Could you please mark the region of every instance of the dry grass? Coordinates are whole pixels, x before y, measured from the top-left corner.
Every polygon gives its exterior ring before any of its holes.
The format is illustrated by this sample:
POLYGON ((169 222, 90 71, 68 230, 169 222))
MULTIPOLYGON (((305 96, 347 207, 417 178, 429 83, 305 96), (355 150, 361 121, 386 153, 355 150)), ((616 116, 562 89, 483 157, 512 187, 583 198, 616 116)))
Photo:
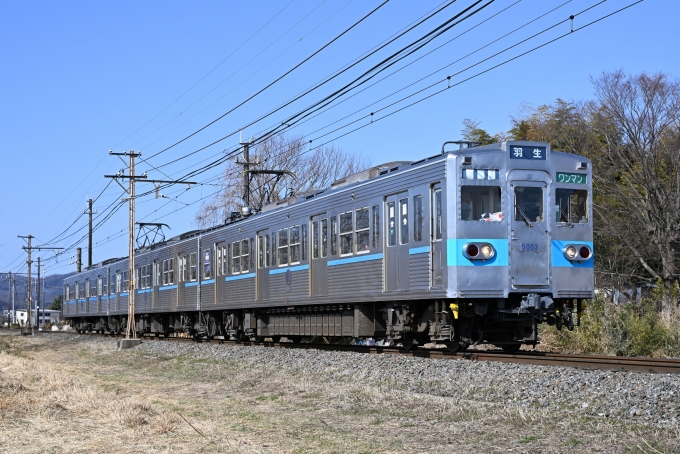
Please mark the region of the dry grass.
POLYGON ((261 452, 496 452, 680 452, 679 433, 609 419, 577 417, 556 408, 538 409, 409 393, 378 383, 330 384, 315 374, 289 375, 263 365, 251 369, 241 364, 189 358, 157 358, 135 351, 116 352, 114 344, 76 344, 44 337, 12 339, 9 347, 0 350, 0 451, 7 452, 261 452))

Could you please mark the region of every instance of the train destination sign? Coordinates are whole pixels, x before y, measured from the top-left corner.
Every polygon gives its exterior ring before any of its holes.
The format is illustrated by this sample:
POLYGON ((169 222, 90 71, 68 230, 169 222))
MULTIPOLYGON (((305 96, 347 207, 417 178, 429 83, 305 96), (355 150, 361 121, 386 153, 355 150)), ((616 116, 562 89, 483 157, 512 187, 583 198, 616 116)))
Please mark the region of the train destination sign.
POLYGON ((543 160, 546 160, 547 151, 547 147, 537 146, 527 146, 511 145, 510 147, 509 145, 510 157, 512 159, 543 160))
POLYGON ((583 174, 572 173, 556 172, 556 181, 559 183, 587 184, 587 175, 583 174))

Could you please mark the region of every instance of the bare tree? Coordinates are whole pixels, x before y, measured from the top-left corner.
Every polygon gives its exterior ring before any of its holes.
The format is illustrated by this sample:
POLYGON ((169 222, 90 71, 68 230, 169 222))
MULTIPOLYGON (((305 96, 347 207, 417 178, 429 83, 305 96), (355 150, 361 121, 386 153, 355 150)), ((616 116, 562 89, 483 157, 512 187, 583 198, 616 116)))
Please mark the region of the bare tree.
POLYGON ((616 241, 626 249, 641 265, 641 277, 651 280, 663 279, 667 285, 678 278, 678 260, 676 249, 680 235, 680 82, 671 80, 664 74, 649 75, 644 73, 633 77, 619 71, 605 74, 593 81, 598 99, 593 108, 591 122, 603 143, 594 176, 599 199, 595 206, 598 221, 616 241))
MULTIPOLYGON (((280 134, 271 137, 251 147, 249 161, 256 164, 253 169, 287 170, 294 174, 281 176, 264 174, 251 175, 250 191, 251 208, 258 209, 267 204, 275 202, 294 194, 298 194, 327 187, 336 180, 370 167, 372 161, 370 157, 360 156, 346 152, 333 146, 325 147, 311 151, 305 150, 305 141, 300 137, 293 137, 280 134)), ((202 204, 196 216, 195 223, 201 228, 221 224, 234 211, 238 211, 244 204, 243 167, 231 161, 226 167, 220 183, 220 191, 212 198, 202 204)))

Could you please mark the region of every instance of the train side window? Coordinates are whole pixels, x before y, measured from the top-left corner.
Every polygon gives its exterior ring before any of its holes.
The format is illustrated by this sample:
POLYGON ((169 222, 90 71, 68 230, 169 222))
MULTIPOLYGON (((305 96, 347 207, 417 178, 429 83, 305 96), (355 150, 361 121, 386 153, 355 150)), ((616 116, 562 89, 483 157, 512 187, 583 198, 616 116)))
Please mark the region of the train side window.
POLYGON ((278 248, 277 240, 277 236, 276 232, 273 232, 272 235, 271 245, 272 249, 271 250, 271 254, 272 266, 276 266, 277 264, 277 246, 278 248))
POLYGON ((340 214, 340 255, 348 255, 353 253, 353 234, 352 211, 340 214))
POLYGON ((320 255, 320 247, 319 242, 320 238, 319 231, 319 221, 312 221, 312 256, 314 259, 318 259, 320 255))
POLYGON ((175 282, 174 269, 174 258, 170 258, 169 260, 168 269, 168 278, 169 284, 173 284, 175 282))
POLYGON ((251 263, 251 251, 250 244, 248 239, 241 240, 241 272, 245 272, 249 271, 251 263))
POLYGON ((162 283, 162 263, 158 262, 159 261, 154 261, 155 283, 156 286, 160 286, 162 283))
POLYGON ((210 278, 212 273, 211 260, 211 250, 209 249, 205 249, 204 252, 204 261, 203 274, 203 278, 206 279, 210 278))
POLYGON ((380 219, 379 206, 373 206, 372 209, 373 220, 372 229, 373 229, 372 234, 372 246, 374 249, 378 249, 380 230, 380 219))
POLYGON ((85 295, 83 296, 89 297, 90 289, 90 284, 89 279, 86 279, 85 284, 85 295))
POLYGON ((232 270, 233 274, 239 274, 241 269, 240 264, 240 241, 232 243, 232 270))
POLYGON ((282 229, 278 231, 279 240, 278 245, 278 266, 284 266, 288 265, 288 229, 282 229))
POLYGON ((300 226, 293 226, 289 228, 290 238, 289 251, 290 259, 290 263, 293 264, 300 263, 301 255, 300 246, 300 226))
POLYGON ((461 199, 460 203, 461 211, 461 219, 465 221, 487 221, 498 222, 502 221, 501 190, 499 186, 461 186, 461 199))
POLYGON ((269 234, 265 234, 265 244, 264 248, 265 260, 265 266, 268 267, 270 266, 270 256, 269 252, 270 244, 270 238, 269 234))
POLYGON ((250 264, 249 268, 252 270, 256 269, 255 268, 255 256, 256 252, 255 248, 256 246, 255 242, 255 238, 250 238, 249 243, 250 247, 249 248, 249 264, 250 264))
POLYGON ((387 226, 388 233, 388 237, 387 246, 396 246, 396 223, 395 202, 387 202, 387 212, 388 228, 387 226))
POLYGON ((407 244, 409 241, 409 235, 408 212, 408 199, 404 198, 399 200, 400 212, 399 222, 400 226, 400 244, 407 244))
POLYGON ((162 263, 162 274, 163 278, 162 279, 162 284, 167 286, 168 282, 168 260, 163 260, 162 263))
POLYGON ((337 217, 332 215, 331 220, 331 226, 330 249, 330 255, 337 255, 337 240, 338 232, 337 217))
POLYGON ((588 208, 587 204, 588 194, 586 190, 560 188, 555 191, 555 198, 557 210, 556 217, 558 223, 569 223, 573 224, 578 223, 584 224, 588 223, 588 208))
POLYGON ((228 273, 228 266, 229 262, 228 257, 228 250, 227 246, 223 245, 221 246, 222 254, 222 271, 223 275, 229 274, 228 273))
POLYGON ((301 239, 302 257, 302 261, 308 260, 307 259, 308 238, 307 233, 307 224, 303 224, 299 227, 301 227, 301 233, 302 237, 301 239))
POLYGON ((108 293, 108 278, 106 275, 102 277, 102 295, 107 295, 108 293))
POLYGON ((417 242, 422 241, 423 221, 423 217, 422 196, 418 195, 413 197, 414 224, 414 229, 413 227, 414 235, 414 241, 417 242))
POLYGON ((190 272, 190 276, 189 276, 191 281, 196 281, 197 277, 197 259, 196 254, 195 252, 190 254, 189 266, 190 272))
POLYGON ((97 286, 97 295, 100 296, 102 295, 102 280, 101 276, 98 276, 97 281, 98 285, 97 286))
POLYGON ((369 216, 369 211, 368 207, 364 207, 355 211, 355 235, 357 251, 358 254, 369 252, 370 247, 369 216))
POLYGON ((328 252, 328 220, 323 218, 320 222, 321 236, 321 257, 326 257, 328 252))
POLYGON ((116 292, 119 293, 121 292, 121 278, 120 271, 117 270, 116 273, 116 292))
POLYGON ((442 240, 442 204, 441 189, 436 189, 433 194, 433 207, 434 207, 432 215, 434 217, 433 221, 434 233, 434 240, 442 240))
POLYGON ((216 246, 216 276, 220 276, 223 274, 222 267, 222 250, 220 245, 216 246))
POLYGON ((523 187, 519 186, 515 188, 515 221, 542 222, 544 221, 543 193, 543 188, 539 187, 523 187))
POLYGON ((125 270, 124 272, 123 270, 123 279, 122 277, 123 283, 123 290, 125 291, 129 291, 129 270, 125 270))
POLYGON ((264 235, 259 235, 258 238, 258 268, 260 269, 264 267, 265 252, 264 235))

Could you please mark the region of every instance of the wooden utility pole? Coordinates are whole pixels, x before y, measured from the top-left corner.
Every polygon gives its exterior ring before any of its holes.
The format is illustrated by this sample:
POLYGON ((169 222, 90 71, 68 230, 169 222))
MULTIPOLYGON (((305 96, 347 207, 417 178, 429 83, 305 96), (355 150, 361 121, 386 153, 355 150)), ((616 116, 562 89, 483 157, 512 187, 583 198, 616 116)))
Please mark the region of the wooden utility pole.
POLYGON ((23 249, 27 251, 27 289, 27 322, 31 328, 31 332, 34 333, 34 329, 33 325, 31 321, 31 306, 32 302, 31 285, 31 264, 33 263, 31 259, 31 254, 33 250, 58 250, 64 248, 56 247, 44 247, 40 246, 34 247, 32 245, 32 239, 34 238, 31 234, 26 236, 19 236, 19 238, 23 238, 27 240, 27 246, 22 246, 23 249))
POLYGON ((93 255, 92 244, 93 239, 92 236, 92 215, 98 213, 95 211, 93 211, 93 205, 94 199, 88 199, 88 210, 83 214, 88 214, 89 216, 88 242, 88 268, 92 266, 92 259, 93 255))
POLYGON ((135 311, 135 269, 134 265, 135 257, 134 239, 135 219, 135 182, 139 180, 150 183, 169 184, 181 183, 190 184, 197 184, 194 182, 180 181, 174 180, 170 181, 166 180, 148 180, 145 171, 142 175, 136 176, 135 171, 135 158, 141 157, 141 152, 131 152, 114 153, 111 149, 108 155, 117 156, 125 163, 129 170, 129 175, 124 175, 121 171, 114 175, 105 175, 105 178, 113 178, 128 196, 129 212, 129 247, 128 270, 128 316, 126 334, 126 339, 136 338, 135 319, 134 315, 135 311), (128 179, 129 185, 127 189, 117 181, 120 179, 128 179), (126 163, 121 156, 129 156, 129 163, 126 163))

